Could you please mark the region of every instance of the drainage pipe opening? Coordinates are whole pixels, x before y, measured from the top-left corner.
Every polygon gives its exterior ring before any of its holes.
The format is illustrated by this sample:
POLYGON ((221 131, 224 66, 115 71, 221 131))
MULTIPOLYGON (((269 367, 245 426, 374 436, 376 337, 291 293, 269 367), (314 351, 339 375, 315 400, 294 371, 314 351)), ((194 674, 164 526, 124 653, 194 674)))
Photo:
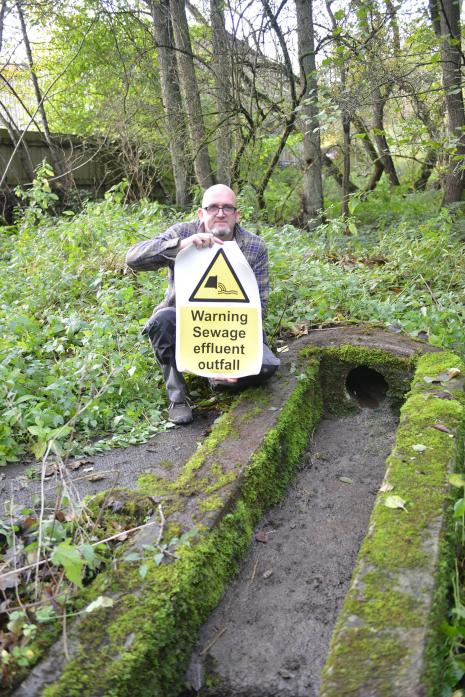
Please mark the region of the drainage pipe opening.
POLYGON ((346 379, 346 388, 350 396, 361 406, 367 408, 377 408, 385 398, 388 388, 388 384, 382 375, 376 371, 366 366, 360 366, 350 371, 346 379))

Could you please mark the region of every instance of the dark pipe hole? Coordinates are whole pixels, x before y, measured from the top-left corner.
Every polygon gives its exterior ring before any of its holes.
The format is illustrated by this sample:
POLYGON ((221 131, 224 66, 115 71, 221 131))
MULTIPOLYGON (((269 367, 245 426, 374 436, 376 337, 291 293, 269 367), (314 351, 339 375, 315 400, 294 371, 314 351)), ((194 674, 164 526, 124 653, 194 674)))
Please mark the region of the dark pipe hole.
POLYGON ((358 403, 361 407, 375 408, 379 407, 381 402, 385 399, 388 387, 387 383, 382 375, 376 371, 365 366, 360 366, 350 371, 346 380, 346 387, 349 393, 358 403))

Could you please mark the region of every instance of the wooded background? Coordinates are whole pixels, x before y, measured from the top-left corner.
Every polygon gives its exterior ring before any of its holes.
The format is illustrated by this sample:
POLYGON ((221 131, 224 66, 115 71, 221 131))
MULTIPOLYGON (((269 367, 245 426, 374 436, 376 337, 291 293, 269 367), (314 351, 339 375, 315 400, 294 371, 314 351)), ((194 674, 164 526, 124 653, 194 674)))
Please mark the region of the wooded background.
POLYGON ((247 193, 247 200, 277 221, 289 219, 309 229, 321 222, 324 193, 340 200, 342 215, 349 215, 351 198, 373 189, 383 176, 393 188, 402 181, 418 191, 428 186, 441 187, 446 205, 460 200, 464 185, 465 119, 462 89, 463 54, 459 0, 432 0, 416 3, 405 0, 280 0, 78 0, 0 0, 0 124, 7 132, 12 152, 3 154, 0 187, 11 186, 8 175, 12 153, 21 158, 24 180, 32 182, 35 163, 24 131, 39 131, 55 174, 54 185, 65 199, 74 190, 75 153, 64 152, 51 134, 64 132, 98 144, 97 151, 104 150, 109 171, 116 161, 118 176, 127 178, 127 200, 155 196, 188 208, 199 189, 221 181, 247 193))

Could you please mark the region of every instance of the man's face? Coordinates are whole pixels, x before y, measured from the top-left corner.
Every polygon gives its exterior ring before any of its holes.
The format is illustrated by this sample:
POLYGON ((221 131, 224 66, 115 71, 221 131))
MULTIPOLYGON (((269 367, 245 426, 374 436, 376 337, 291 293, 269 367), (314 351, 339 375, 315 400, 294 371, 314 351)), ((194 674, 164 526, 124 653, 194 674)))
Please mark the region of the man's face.
POLYGON ((202 208, 197 209, 199 218, 203 223, 205 231, 210 232, 220 239, 227 240, 232 240, 235 225, 240 219, 239 211, 236 210, 236 198, 233 191, 225 186, 213 186, 212 190, 208 190, 205 195, 202 204, 202 208), (214 207, 218 207, 216 211, 214 207))

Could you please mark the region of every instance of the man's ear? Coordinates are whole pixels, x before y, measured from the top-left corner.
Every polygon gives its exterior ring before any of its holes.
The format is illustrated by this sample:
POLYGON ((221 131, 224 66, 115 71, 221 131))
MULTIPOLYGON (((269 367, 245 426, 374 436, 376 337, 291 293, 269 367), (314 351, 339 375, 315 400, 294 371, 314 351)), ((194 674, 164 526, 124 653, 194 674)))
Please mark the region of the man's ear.
POLYGON ((198 208, 197 213, 199 220, 203 221, 204 217, 204 213, 203 208, 198 208))

